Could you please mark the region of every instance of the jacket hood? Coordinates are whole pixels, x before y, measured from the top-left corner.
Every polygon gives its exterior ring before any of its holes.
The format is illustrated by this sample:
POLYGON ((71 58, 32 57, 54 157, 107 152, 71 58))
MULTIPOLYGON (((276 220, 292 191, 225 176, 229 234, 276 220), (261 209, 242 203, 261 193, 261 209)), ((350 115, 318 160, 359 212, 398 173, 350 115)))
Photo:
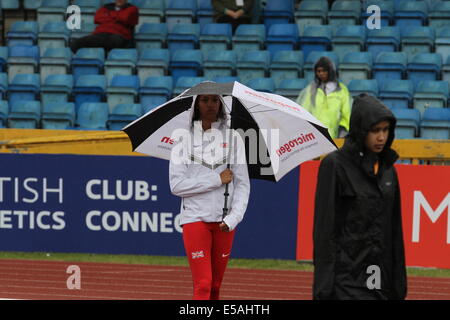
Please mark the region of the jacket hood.
POLYGON ((354 98, 350 120, 350 129, 348 135, 346 136, 343 149, 355 153, 362 155, 368 154, 365 145, 366 136, 372 126, 382 121, 386 120, 390 122, 389 135, 383 151, 379 155, 380 158, 384 158, 390 162, 394 163, 398 155, 390 148, 395 137, 396 118, 388 107, 385 106, 381 101, 374 97, 364 93, 363 93, 354 98), (393 151, 396 155, 392 154, 393 151))
POLYGON ((323 56, 315 63, 314 68, 315 82, 320 85, 320 81, 316 74, 316 72, 317 68, 321 67, 328 71, 328 82, 337 82, 337 75, 336 68, 333 62, 330 58, 323 56))

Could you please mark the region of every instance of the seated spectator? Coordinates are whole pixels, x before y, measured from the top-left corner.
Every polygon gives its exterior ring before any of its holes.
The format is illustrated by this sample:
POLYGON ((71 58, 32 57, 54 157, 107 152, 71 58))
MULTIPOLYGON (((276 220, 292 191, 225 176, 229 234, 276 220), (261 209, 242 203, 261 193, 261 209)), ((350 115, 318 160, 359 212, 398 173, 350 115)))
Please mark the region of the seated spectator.
POLYGON ((349 130, 349 126, 352 98, 347 88, 343 82, 338 81, 336 69, 333 62, 327 57, 322 57, 314 64, 314 80, 304 89, 300 93, 297 99, 297 103, 306 109, 327 127, 332 139, 345 137, 349 130))
POLYGON ((217 23, 230 23, 232 26, 233 34, 239 24, 251 24, 252 22, 251 14, 254 2, 254 0, 212 0, 212 5, 214 9, 214 21, 217 23))
POLYGON ((137 7, 128 3, 128 0, 115 0, 115 2, 106 4, 96 11, 94 23, 98 25, 92 34, 84 37, 72 40, 70 46, 71 50, 75 53, 79 48, 88 47, 104 47, 107 53, 114 48, 129 48, 133 46, 134 28, 138 23, 139 13, 137 7))

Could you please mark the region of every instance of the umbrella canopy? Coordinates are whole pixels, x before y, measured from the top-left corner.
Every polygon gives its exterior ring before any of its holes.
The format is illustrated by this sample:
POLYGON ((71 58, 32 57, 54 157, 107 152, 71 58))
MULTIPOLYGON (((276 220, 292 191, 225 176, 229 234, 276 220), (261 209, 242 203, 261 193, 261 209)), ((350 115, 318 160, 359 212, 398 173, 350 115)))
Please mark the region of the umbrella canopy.
POLYGON ((337 149, 325 126, 302 107, 290 100, 278 95, 256 91, 237 82, 229 83, 218 83, 207 81, 199 84, 185 91, 177 97, 150 111, 138 119, 126 126, 123 130, 129 137, 134 151, 163 159, 170 160, 172 149, 176 143, 172 137, 173 132, 178 129, 190 129, 193 110, 193 105, 197 95, 218 95, 222 97, 222 101, 229 119, 228 125, 239 132, 245 144, 247 164, 250 178, 278 181, 287 173, 304 161, 310 160, 337 149))

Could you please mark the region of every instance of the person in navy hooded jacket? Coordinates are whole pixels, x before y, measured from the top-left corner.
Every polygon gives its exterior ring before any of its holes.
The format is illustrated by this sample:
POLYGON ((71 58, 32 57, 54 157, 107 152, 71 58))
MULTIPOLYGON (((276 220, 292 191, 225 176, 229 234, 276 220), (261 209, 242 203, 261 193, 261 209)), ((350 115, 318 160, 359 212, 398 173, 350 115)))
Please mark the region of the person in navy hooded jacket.
POLYGON ((70 46, 72 52, 76 53, 79 48, 88 47, 104 47, 107 53, 114 48, 129 48, 133 46, 134 27, 138 24, 139 12, 137 7, 131 4, 129 4, 127 0, 115 0, 115 2, 106 4, 96 11, 94 23, 98 25, 92 34, 87 36, 72 40, 70 46))

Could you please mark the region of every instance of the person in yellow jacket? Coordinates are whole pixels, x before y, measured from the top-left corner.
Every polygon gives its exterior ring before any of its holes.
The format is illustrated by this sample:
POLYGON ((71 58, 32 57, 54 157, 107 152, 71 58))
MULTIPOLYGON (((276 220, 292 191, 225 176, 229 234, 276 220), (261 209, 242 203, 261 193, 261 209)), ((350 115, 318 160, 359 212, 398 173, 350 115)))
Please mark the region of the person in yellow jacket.
POLYGON ((322 57, 314 64, 314 70, 315 76, 313 81, 305 88, 301 91, 297 99, 297 103, 306 109, 326 126, 328 127, 330 135, 333 139, 345 136, 349 130, 349 123, 352 99, 347 88, 344 83, 337 81, 336 70, 333 62, 327 57, 322 57))

